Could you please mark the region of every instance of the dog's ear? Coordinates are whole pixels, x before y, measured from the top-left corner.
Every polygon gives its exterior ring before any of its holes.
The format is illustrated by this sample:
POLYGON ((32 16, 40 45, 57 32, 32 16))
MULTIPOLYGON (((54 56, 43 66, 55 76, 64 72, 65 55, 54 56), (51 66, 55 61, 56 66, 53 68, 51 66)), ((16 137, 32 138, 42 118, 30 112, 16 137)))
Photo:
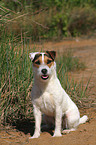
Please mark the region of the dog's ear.
POLYGON ((34 59, 36 54, 39 54, 39 52, 32 52, 34 53, 30 53, 29 56, 29 57, 31 60, 32 62, 34 59))
POLYGON ((47 55, 48 53, 49 55, 52 59, 54 62, 56 55, 56 51, 46 51, 47 55))

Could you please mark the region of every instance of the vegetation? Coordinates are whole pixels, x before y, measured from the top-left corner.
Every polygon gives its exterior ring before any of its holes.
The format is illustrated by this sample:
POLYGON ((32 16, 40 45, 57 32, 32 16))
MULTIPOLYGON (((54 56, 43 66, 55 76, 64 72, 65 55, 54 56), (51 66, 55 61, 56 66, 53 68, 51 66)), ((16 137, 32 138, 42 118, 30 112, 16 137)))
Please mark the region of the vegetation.
MULTIPOLYGON (((32 85, 33 80, 32 65, 28 55, 29 55, 30 49, 29 45, 24 43, 18 43, 18 44, 13 42, 13 37, 10 38, 4 41, 4 43, 2 43, 0 50, 1 57, 0 61, 2 58, 0 69, 1 67, 1 80, 0 85, 1 97, 0 99, 1 103, 0 107, 1 119, 2 120, 6 123, 7 122, 11 122, 16 120, 17 119, 21 119, 30 117, 31 118, 33 117, 32 106, 31 102, 30 93, 32 85)), ((71 53, 68 52, 66 55, 58 56, 56 61, 57 63, 57 73, 62 85, 70 95, 75 101, 77 104, 79 99, 85 96, 85 94, 86 90, 83 88, 83 84, 78 84, 73 81, 75 80, 72 80, 72 82, 69 81, 68 76, 68 72, 70 71, 74 71, 80 69, 82 69, 82 66, 78 59, 73 57, 71 53), (73 87, 73 91, 72 89, 73 87), (74 97, 75 95, 75 99, 74 97)), ((35 51, 36 48, 35 47, 33 51, 35 51)))
MULTIPOLYGON (((26 1, 20 0, 1 0, 0 3, 0 41, 1 39, 0 46, 0 69, 1 67, 0 74, 0 93, 1 91, 0 98, 0 116, 3 123, 9 122, 11 123, 17 119, 32 118, 33 116, 32 106, 30 96, 30 92, 32 85, 33 80, 33 76, 31 62, 28 55, 30 51, 29 42, 31 41, 35 41, 43 39, 58 38, 70 36, 75 36, 87 33, 92 30, 92 31, 96 29, 96 8, 95 10, 96 5, 95 1, 91 1, 87 0, 88 1, 76 0, 54 0, 54 2, 51 0, 46 1, 44 0, 34 1, 36 0, 24 0, 26 1)), ((58 56, 57 60, 57 73, 63 87, 68 93, 76 103, 79 103, 80 97, 81 95, 81 98, 85 96, 88 84, 84 90, 82 83, 78 84, 72 78, 72 81, 69 81, 68 74, 69 71, 74 71, 80 69, 84 69, 84 64, 80 63, 78 59, 73 57, 72 54, 68 52, 65 56, 64 54, 58 56)), ((33 51, 35 51, 35 46, 33 51)))
POLYGON ((96 4, 95 0, 47 0, 49 1, 43 0, 38 0, 40 1, 32 0, 1 0, 0 3, 0 30, 1 40, 2 38, 3 33, 7 33, 9 35, 11 34, 15 36, 15 40, 19 40, 23 37, 25 37, 27 41, 30 40, 37 40, 55 38, 53 39, 71 36, 75 36, 89 34, 90 32, 94 32, 95 29, 96 31, 96 4))
MULTIPOLYGON (((1 58, 2 60, 0 68, 1 68, 1 84, 0 88, 1 92, 1 109, 2 111, 0 112, 1 114, 1 119, 3 116, 6 123, 7 115, 9 119, 14 118, 21 118, 29 113, 30 111, 28 109, 31 103, 31 101, 30 100, 28 105, 28 99, 30 89, 32 86, 32 67, 29 58, 28 46, 25 50, 25 45, 24 43, 20 44, 13 43, 12 40, 8 39, 5 43, 2 43, 0 50, 1 58)), ((31 106, 32 108, 32 105, 31 106)))

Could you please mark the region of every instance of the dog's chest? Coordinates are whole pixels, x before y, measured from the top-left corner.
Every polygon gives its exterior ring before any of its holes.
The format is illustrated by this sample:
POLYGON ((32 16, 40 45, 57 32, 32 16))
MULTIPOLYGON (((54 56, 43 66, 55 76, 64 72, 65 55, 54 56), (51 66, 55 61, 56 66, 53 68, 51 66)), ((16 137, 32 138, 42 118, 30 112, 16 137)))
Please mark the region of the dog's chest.
POLYGON ((38 98, 34 99, 34 102, 36 106, 38 106, 42 113, 43 113, 50 116, 54 116, 54 107, 55 107, 53 95, 47 92, 45 92, 38 98))

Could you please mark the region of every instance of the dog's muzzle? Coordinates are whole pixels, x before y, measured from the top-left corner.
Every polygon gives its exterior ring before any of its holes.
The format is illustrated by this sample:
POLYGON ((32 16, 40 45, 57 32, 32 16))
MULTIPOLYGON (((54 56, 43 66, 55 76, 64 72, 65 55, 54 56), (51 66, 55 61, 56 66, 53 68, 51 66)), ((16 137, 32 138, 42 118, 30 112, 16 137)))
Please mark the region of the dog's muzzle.
POLYGON ((41 71, 43 75, 41 75, 41 77, 43 80, 47 80, 49 77, 47 74, 47 69, 42 69, 41 71))

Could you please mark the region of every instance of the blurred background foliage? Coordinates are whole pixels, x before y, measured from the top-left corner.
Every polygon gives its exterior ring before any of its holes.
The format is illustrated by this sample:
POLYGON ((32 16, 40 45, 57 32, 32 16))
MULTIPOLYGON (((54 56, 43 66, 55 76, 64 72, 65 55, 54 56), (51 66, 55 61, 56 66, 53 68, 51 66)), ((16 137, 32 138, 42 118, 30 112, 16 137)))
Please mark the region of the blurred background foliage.
POLYGON ((95 33, 96 31, 96 1, 94 0, 46 0, 1 0, 0 3, 0 39, 2 39, 3 34, 10 35, 14 35, 16 40, 20 40, 21 36, 26 38, 26 40, 35 40, 35 41, 43 39, 52 39, 52 38, 56 39, 60 39, 64 37, 68 37, 72 36, 77 37, 75 36, 87 35, 91 33, 95 33))

